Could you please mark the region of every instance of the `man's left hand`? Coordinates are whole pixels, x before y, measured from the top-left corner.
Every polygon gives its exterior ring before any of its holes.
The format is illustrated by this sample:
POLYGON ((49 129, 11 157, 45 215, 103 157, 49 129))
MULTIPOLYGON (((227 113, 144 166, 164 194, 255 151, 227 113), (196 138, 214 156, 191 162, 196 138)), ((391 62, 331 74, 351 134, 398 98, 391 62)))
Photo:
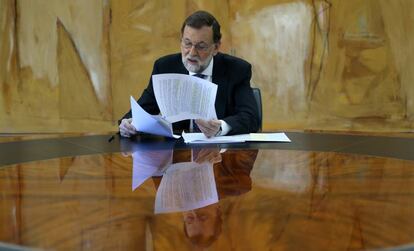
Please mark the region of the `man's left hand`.
POLYGON ((213 137, 214 136, 219 132, 221 125, 221 121, 219 120, 210 120, 196 119, 195 122, 200 130, 200 131, 204 133, 207 138, 213 137))

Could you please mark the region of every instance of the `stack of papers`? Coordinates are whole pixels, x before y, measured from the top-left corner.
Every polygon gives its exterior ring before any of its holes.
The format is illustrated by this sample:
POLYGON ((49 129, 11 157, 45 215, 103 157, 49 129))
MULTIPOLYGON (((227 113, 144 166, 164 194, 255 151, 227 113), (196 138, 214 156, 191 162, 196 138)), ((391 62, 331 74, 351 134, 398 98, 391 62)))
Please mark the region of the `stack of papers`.
POLYGON ((174 138, 181 137, 173 134, 172 123, 188 119, 217 119, 215 107, 215 99, 217 91, 217 85, 197 77, 183 74, 159 74, 152 76, 154 93, 161 115, 152 115, 147 113, 135 100, 131 95, 130 99, 132 114, 132 123, 137 130, 143 132, 151 134, 174 138))
POLYGON ((132 115, 132 124, 138 131, 151 134, 157 135, 174 138, 180 138, 180 135, 173 135, 172 124, 167 121, 159 115, 152 115, 146 112, 135 100, 131 95, 130 99, 132 115))
POLYGON ((152 76, 154 93, 158 106, 162 115, 167 121, 172 123, 183 120, 190 119, 204 119, 208 120, 217 118, 215 107, 215 101, 218 88, 216 84, 200 78, 184 74, 158 74, 152 76))
POLYGON ((187 133, 183 132, 182 135, 185 143, 195 143, 199 144, 214 143, 226 143, 249 142, 253 141, 258 142, 291 142, 291 140, 287 137, 285 133, 254 133, 237 135, 227 136, 220 136, 208 138, 202 133, 187 133))

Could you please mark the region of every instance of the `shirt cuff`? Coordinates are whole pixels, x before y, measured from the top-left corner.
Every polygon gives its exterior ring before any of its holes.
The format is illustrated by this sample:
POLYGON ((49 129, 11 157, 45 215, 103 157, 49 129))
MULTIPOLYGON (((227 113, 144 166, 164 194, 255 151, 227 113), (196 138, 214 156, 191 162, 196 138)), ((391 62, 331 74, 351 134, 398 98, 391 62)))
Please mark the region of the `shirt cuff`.
POLYGON ((232 129, 230 125, 227 124, 224 120, 220 120, 221 124, 221 128, 222 130, 218 136, 223 136, 227 134, 232 129))

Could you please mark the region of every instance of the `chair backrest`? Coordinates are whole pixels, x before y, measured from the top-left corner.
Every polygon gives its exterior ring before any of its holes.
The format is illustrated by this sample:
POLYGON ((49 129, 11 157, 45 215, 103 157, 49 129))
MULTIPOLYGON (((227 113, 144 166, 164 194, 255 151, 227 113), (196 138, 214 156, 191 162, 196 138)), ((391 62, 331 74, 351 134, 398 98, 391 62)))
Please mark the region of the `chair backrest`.
POLYGON ((257 104, 258 112, 258 116, 260 124, 259 127, 259 133, 262 129, 262 107, 261 92, 259 88, 252 88, 253 93, 257 104))

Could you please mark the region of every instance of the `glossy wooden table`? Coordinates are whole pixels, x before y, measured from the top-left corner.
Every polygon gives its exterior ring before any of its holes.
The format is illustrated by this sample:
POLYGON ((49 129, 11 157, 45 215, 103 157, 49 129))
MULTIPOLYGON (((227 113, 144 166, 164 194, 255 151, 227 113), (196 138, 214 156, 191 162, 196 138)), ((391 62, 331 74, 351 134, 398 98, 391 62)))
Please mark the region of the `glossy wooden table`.
POLYGON ((201 250, 206 248, 210 250, 350 250, 373 249, 410 250, 414 241, 414 138, 355 136, 303 133, 289 133, 292 143, 259 143, 186 147, 183 143, 142 136, 134 140, 116 138, 108 142, 109 136, 51 137, 33 140, 3 140, 0 146, 0 241, 6 244, 49 250, 201 250), (184 208, 178 212, 154 214, 155 203, 171 166, 184 163, 203 164, 210 168, 212 181, 207 182, 203 174, 194 179, 181 178, 172 182, 165 192, 175 199, 178 184, 185 186, 187 190, 181 192, 191 197, 201 186, 210 185, 217 192, 218 201, 199 208, 184 208), (145 180, 137 180, 136 172, 145 172, 152 167, 158 172, 145 180))

